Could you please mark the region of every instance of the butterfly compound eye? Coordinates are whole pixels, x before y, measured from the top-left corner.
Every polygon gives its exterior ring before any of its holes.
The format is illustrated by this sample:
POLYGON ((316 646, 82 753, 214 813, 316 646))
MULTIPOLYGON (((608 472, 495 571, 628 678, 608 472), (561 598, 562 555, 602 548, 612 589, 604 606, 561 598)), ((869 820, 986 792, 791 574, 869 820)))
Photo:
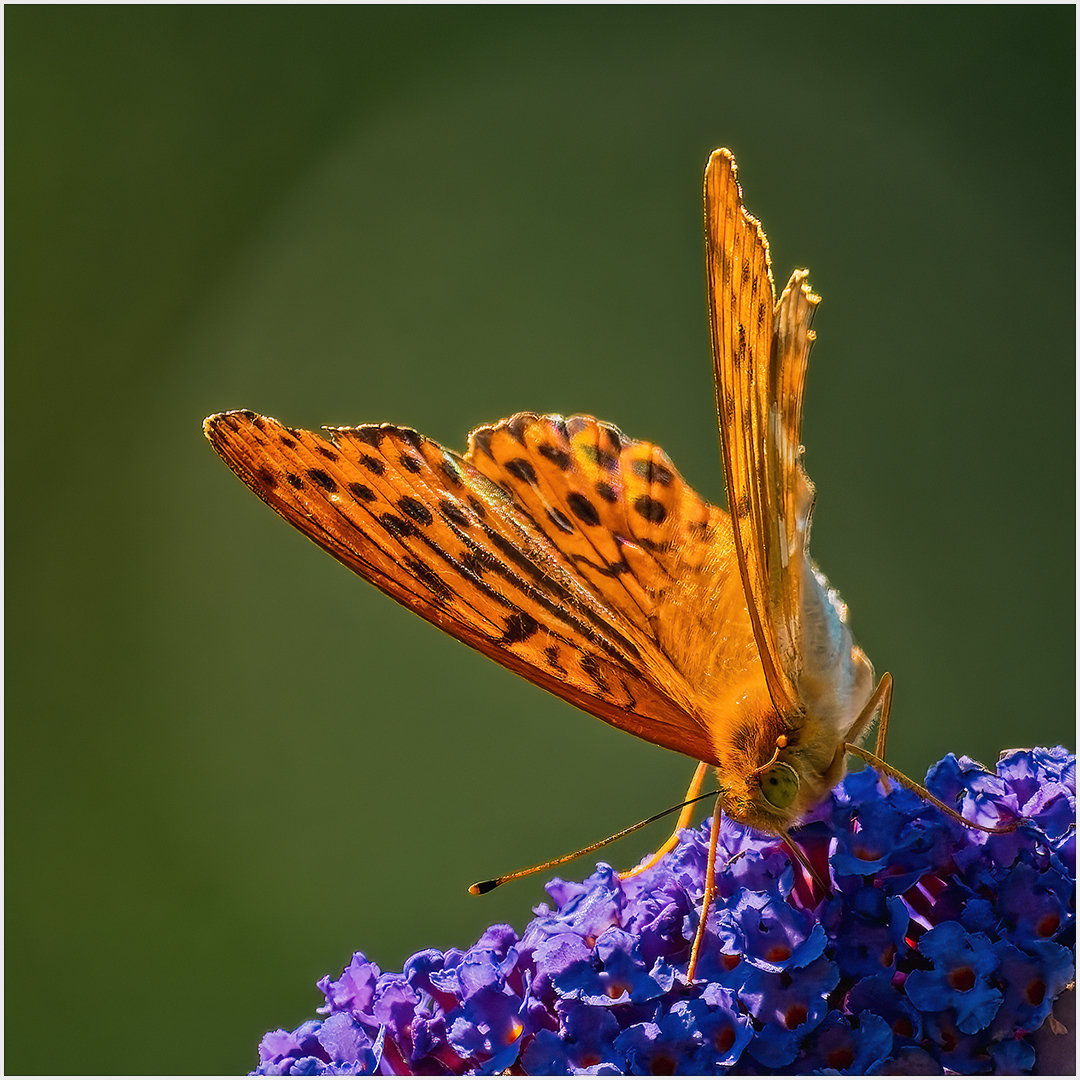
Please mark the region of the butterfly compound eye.
POLYGON ((778 763, 765 770, 760 776, 760 786, 765 798, 774 806, 780 809, 785 809, 791 806, 797 796, 800 784, 798 776, 790 766, 782 763, 778 763))

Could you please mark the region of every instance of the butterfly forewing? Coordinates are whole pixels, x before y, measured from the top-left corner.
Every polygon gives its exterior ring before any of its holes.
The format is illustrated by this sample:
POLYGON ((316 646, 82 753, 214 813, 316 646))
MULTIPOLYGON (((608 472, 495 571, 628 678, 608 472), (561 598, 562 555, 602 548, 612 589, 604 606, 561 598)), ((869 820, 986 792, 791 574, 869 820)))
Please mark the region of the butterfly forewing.
POLYGON ((794 568, 800 559, 813 491, 798 463, 802 389, 812 333, 808 328, 817 299, 804 286, 805 273, 796 275, 777 310, 767 240, 759 222, 744 209, 732 154, 723 149, 712 154, 705 176, 706 245, 711 327, 720 428, 729 505, 748 606, 770 695, 779 714, 791 717, 798 709, 799 592, 794 568), (781 333, 777 333, 777 319, 782 311, 781 333))
MULTIPOLYGON (((329 429, 329 439, 249 412, 232 412, 207 419, 206 436, 234 472, 271 507, 350 568, 434 624, 525 677, 625 731, 699 759, 713 762, 716 755, 702 722, 680 703, 689 703, 692 692, 648 630, 645 606, 655 602, 657 561, 614 561, 621 545, 611 527, 636 514, 632 507, 600 516, 601 495, 590 498, 597 522, 579 498, 591 450, 576 451, 569 428, 602 427, 590 418, 571 418, 560 440, 561 418, 518 418, 475 432, 471 455, 487 472, 409 429, 385 425, 329 429), (530 432, 522 446, 515 432, 530 432)), ((709 508, 690 492, 684 501, 692 513, 707 515, 709 508)), ((604 425, 603 439, 620 448, 625 437, 604 425)), ((638 489, 614 486, 617 504, 638 489)), ((651 447, 636 460, 653 460, 651 447)), ((649 530, 639 525, 639 542, 649 530)))

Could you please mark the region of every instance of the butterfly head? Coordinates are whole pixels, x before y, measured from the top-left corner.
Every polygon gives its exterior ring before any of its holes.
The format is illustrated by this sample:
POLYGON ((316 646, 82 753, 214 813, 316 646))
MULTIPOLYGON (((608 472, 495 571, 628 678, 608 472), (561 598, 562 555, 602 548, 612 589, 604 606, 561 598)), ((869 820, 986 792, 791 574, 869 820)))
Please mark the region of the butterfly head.
POLYGON ((734 820, 763 832, 775 834, 789 827, 817 801, 812 781, 803 775, 804 762, 797 743, 797 732, 788 728, 774 712, 769 718, 748 722, 734 737, 717 773, 721 787, 723 812, 734 820))

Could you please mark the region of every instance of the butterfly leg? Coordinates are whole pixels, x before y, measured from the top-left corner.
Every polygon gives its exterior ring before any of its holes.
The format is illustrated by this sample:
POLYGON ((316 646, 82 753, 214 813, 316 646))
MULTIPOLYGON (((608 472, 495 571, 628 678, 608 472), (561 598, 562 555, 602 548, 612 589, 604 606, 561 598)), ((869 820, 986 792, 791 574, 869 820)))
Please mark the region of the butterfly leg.
POLYGON ((882 677, 873 694, 849 733, 856 740, 873 719, 875 713, 880 711, 876 754, 872 754, 854 742, 844 742, 844 749, 878 770, 887 791, 890 778, 912 791, 963 825, 988 833, 1007 833, 1017 829, 1019 820, 1010 822, 1004 826, 994 827, 980 825, 964 817, 957 811, 936 798, 923 786, 912 780, 889 765, 883 759, 892 692, 892 678, 887 672, 882 677))
POLYGON ((708 913, 716 894, 715 864, 721 818, 721 797, 718 796, 714 809, 710 834, 710 841, 704 893, 701 904, 700 918, 692 947, 687 973, 687 984, 693 984, 707 922, 708 913))
POLYGON ((877 727, 877 736, 875 750, 875 755, 883 760, 886 756, 886 750, 888 723, 891 711, 891 702, 893 681, 890 673, 885 673, 879 683, 878 690, 882 692, 880 711, 877 727))
MULTIPOLYGON (((665 855, 677 846, 680 832, 689 827, 693 811, 692 806, 686 805, 683 809, 670 837, 651 857, 630 870, 618 873, 619 879, 626 880, 636 876, 651 868, 665 855)), ((702 761, 697 768, 687 791, 685 799, 687 803, 697 798, 709 767, 702 761)))
MULTIPOLYGON (((879 759, 884 758, 893 686, 892 676, 887 671, 882 676, 870 698, 848 731, 845 746, 846 751, 854 753, 851 748, 878 716, 875 756, 879 759)), ((880 778, 887 794, 891 789, 888 776, 882 772, 880 778)))
POLYGON ((992 834, 999 834, 1012 832, 1019 826, 1021 819, 1016 819, 998 827, 981 825, 964 817, 956 810, 935 797, 923 786, 912 780, 873 754, 861 747, 848 743, 845 746, 846 751, 860 758, 877 769, 884 776, 889 777, 918 795, 927 802, 935 806, 956 821, 969 828, 992 834))

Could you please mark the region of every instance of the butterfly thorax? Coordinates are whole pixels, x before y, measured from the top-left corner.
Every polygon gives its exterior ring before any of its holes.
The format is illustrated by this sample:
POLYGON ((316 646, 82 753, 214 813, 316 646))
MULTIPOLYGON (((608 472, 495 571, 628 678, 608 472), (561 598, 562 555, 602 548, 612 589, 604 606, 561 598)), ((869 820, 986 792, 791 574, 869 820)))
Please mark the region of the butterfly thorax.
POLYGON ((749 668, 743 678, 725 687, 727 701, 713 703, 722 719, 710 725, 719 763, 717 774, 722 788, 724 811, 735 820, 767 832, 777 832, 792 825, 814 808, 843 776, 845 764, 844 742, 857 740, 863 734, 854 728, 874 687, 873 665, 854 643, 843 601, 807 555, 800 573, 803 640, 799 649, 800 665, 794 681, 798 691, 798 708, 785 715, 776 708, 760 668, 749 668), (785 784, 789 798, 779 798, 770 785, 785 784))

